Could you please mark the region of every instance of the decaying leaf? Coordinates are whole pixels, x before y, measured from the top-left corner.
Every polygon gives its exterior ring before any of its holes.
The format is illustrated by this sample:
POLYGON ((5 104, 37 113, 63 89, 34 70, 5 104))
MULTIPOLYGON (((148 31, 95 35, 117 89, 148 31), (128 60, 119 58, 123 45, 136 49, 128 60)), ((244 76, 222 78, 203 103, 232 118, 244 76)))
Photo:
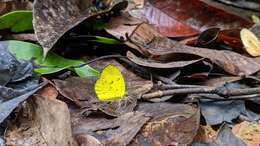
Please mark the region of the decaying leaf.
POLYGON ((250 30, 243 28, 245 29, 242 29, 240 33, 241 37, 241 39, 245 48, 246 51, 252 56, 257 57, 255 56, 260 56, 260 42, 253 32, 250 31, 250 30))
MULTIPOLYGON (((21 116, 19 122, 13 123, 12 127, 8 130, 5 136, 7 146, 8 145, 34 145, 51 146, 49 145, 56 146, 75 146, 71 133, 70 117, 67 105, 65 103, 54 98, 58 94, 54 94, 46 93, 53 89, 53 87, 49 86, 45 88, 36 96, 29 103, 27 108, 29 108, 29 113, 21 113, 21 114, 30 116, 30 118, 21 116)), ((28 111, 24 109, 22 112, 28 111)))
POLYGON ((199 129, 198 130, 197 134, 194 139, 193 142, 202 143, 209 143, 214 141, 215 138, 216 140, 217 135, 217 131, 216 131, 209 125, 205 125, 207 126, 200 125, 199 129))
POLYGON ((0 112, 1 110, 0 119, 0 123, 2 123, 5 119, 18 105, 24 101, 42 87, 44 85, 39 85, 38 80, 38 79, 33 73, 33 66, 30 62, 26 61, 19 61, 9 52, 1 45, 0 46, 0 99, 0 112))
POLYGON ((129 59, 133 62, 139 65, 147 67, 163 69, 164 68, 179 68, 187 66, 202 60, 203 59, 199 59, 188 61, 181 61, 165 62, 160 62, 152 60, 144 59, 136 56, 132 53, 130 51, 126 53, 128 54, 127 55, 128 59, 129 59))
POLYGON ((249 27, 253 25, 253 23, 241 17, 237 14, 232 13, 227 10, 219 8, 204 1, 192 0, 176 0, 172 1, 164 0, 150 0, 146 2, 145 7, 141 10, 142 12, 140 17, 147 20, 149 24, 154 25, 159 32, 165 36, 172 37, 183 37, 195 35, 204 30, 210 27, 219 27, 223 29, 249 27))
POLYGON ((235 119, 243 113, 244 113, 246 109, 245 108, 244 101, 222 101, 218 102, 206 101, 200 103, 201 111, 201 112, 205 119, 208 125, 215 125, 220 124, 223 122, 227 122, 231 123, 233 119, 235 119))
POLYGON ((138 111, 141 111, 151 115, 152 119, 147 123, 144 126, 140 132, 131 143, 132 146, 145 145, 157 146, 160 145, 173 145, 190 144, 195 136, 199 127, 200 117, 200 113, 199 109, 197 109, 188 105, 179 104, 161 103, 143 103, 139 104, 138 111))
POLYGON ((223 3, 227 3, 225 4, 231 5, 237 7, 243 8, 246 9, 250 9, 256 11, 260 11, 260 5, 259 1, 255 0, 254 2, 254 0, 250 1, 238 0, 235 1, 231 0, 217 0, 223 3))
POLYGON ((115 0, 113 1, 105 0, 105 9, 103 9, 93 3, 89 0, 66 0, 68 1, 58 0, 54 1, 50 0, 38 0, 34 2, 33 11, 33 24, 37 39, 44 49, 44 56, 46 56, 47 52, 53 47, 60 38, 62 36, 68 31, 91 16, 97 16, 103 13, 107 12, 111 10, 118 11, 124 9, 127 5, 127 1, 121 0, 115 0))
POLYGON ((89 135, 93 136, 100 141, 103 145, 107 145, 124 146, 128 145, 141 128, 150 118, 145 113, 141 112, 132 112, 119 116, 120 117, 114 119, 96 118, 86 118, 79 122, 77 125, 73 126, 73 135, 89 135))
POLYGON ((241 123, 234 126, 232 130, 233 134, 240 138, 246 143, 247 143, 248 146, 255 146, 260 144, 260 124, 258 123, 252 123, 245 121, 241 123))
POLYGON ((231 130, 227 125, 223 125, 220 129, 218 133, 217 139, 214 142, 210 143, 193 143, 192 146, 202 146, 200 145, 207 146, 232 146, 230 145, 235 146, 246 146, 246 145, 242 140, 238 138, 233 134, 231 130))

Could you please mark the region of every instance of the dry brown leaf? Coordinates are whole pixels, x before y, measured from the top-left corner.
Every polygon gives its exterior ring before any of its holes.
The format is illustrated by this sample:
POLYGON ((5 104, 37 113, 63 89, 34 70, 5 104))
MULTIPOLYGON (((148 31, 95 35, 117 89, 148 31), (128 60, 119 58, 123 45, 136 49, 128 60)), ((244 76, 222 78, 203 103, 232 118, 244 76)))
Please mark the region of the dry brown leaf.
POLYGON ((36 0, 33 7, 33 23, 36 36, 39 42, 44 49, 44 57, 47 53, 67 31, 71 29, 88 18, 92 16, 96 16, 109 11, 114 7, 115 7, 117 11, 126 8, 127 4, 127 1, 121 0, 115 0, 111 1, 109 0, 103 1, 107 4, 104 10, 96 6, 89 0, 65 0, 67 1, 59 0, 36 0))
POLYGON ((191 106, 182 104, 158 103, 143 103, 139 105, 137 111, 144 112, 151 115, 152 119, 145 124, 140 132, 132 142, 132 145, 143 145, 160 146, 173 145, 190 144, 197 133, 199 127, 200 117, 200 110, 191 106))
POLYGON ((75 144, 72 137, 70 119, 69 111, 67 105, 63 102, 53 98, 56 93, 50 94, 55 88, 49 86, 43 89, 40 94, 33 97, 32 102, 28 103, 27 109, 28 113, 25 112, 26 108, 22 111, 21 116, 18 121, 14 122, 12 126, 7 132, 5 137, 7 145, 26 145, 57 146, 75 146, 75 144), (23 116, 27 114, 30 115, 28 120, 28 117, 23 116))
POLYGON ((127 54, 128 59, 137 64, 143 66, 147 67, 163 69, 164 68, 179 68, 187 66, 202 60, 203 59, 199 59, 188 61, 177 61, 167 62, 163 62, 152 60, 145 59, 135 56, 132 52, 128 51, 127 54))
POLYGON ((248 29, 244 28, 245 29, 242 29, 240 33, 241 39, 245 48, 245 49, 248 53, 249 54, 252 56, 257 57, 255 56, 260 56, 260 42, 254 33, 248 29))
POLYGON ((128 145, 129 143, 134 137, 142 127, 150 118, 145 113, 141 112, 132 112, 119 116, 118 118, 112 119, 107 119, 99 117, 92 118, 90 117, 82 119, 79 123, 73 126, 73 135, 90 135, 94 137, 100 141, 103 145, 107 145, 124 146, 128 145))
POLYGON ((198 132, 193 141, 193 142, 208 143, 215 141, 213 140, 217 138, 217 131, 216 131, 209 125, 205 125, 207 126, 200 125, 198 132))
POLYGON ((251 123, 246 121, 244 122, 243 122, 234 126, 232 130, 233 134, 240 138, 245 142, 249 145, 247 146, 258 146, 260 143, 260 124, 258 123, 251 123))

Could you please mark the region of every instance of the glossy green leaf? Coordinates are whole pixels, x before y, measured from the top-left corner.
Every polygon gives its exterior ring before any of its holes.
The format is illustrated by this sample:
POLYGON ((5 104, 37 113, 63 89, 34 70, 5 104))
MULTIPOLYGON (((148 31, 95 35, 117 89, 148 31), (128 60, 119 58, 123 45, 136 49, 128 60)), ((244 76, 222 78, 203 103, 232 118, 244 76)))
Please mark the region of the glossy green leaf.
POLYGON ((39 67, 34 70, 37 73, 42 74, 40 75, 54 73, 65 69, 69 69, 76 72, 79 76, 83 77, 92 76, 96 76, 100 73, 98 71, 88 66, 86 66, 78 68, 73 68, 73 66, 76 66, 84 63, 83 61, 79 60, 77 60, 67 59, 52 52, 49 52, 47 56, 43 62, 43 49, 39 46, 38 45, 26 42, 11 40, 13 41, 4 41, 0 44, 6 44, 9 51, 13 54, 19 59, 30 60, 34 60, 35 62, 39 67))
POLYGON ((33 30, 32 19, 32 11, 12 11, 14 12, 7 13, 1 16, 0 17, 0 29, 9 29, 13 32, 21 32, 29 30, 33 30))

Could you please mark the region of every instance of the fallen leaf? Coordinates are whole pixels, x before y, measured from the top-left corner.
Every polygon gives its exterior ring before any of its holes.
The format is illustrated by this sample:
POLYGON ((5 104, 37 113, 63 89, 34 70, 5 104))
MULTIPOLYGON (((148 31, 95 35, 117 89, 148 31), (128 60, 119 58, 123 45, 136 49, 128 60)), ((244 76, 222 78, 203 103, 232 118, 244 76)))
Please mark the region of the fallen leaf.
POLYGON ((112 1, 108 1, 107 5, 104 10, 95 5, 89 0, 84 1, 78 0, 69 0, 65 2, 61 0, 56 1, 48 0, 38 0, 34 2, 33 11, 33 24, 36 36, 39 42, 44 49, 43 56, 46 56, 48 52, 57 42, 65 33, 74 27, 88 18, 93 16, 94 17, 106 12, 108 12, 113 9, 113 10, 118 11, 124 9, 127 5, 127 1, 120 0, 112 1))
POLYGON ((188 61, 180 61, 166 62, 162 62, 151 60, 146 59, 135 56, 132 52, 128 51, 127 54, 128 59, 137 64, 141 66, 155 68, 163 69, 164 68, 181 68, 192 64, 202 60, 203 59, 199 59, 188 61))
POLYGON ((145 7, 141 11, 143 12, 140 17, 147 20, 149 24, 154 25, 159 32, 165 36, 172 37, 184 37, 196 35, 200 32, 208 28, 213 27, 218 27, 222 29, 241 28, 245 27, 249 27, 253 25, 253 23, 239 16, 239 14, 235 14, 227 10, 216 7, 205 2, 201 0, 177 0, 173 1, 161 0, 147 0, 145 7))
POLYGON ((131 143, 132 146, 139 145, 149 145, 153 146, 164 145, 173 145, 190 144, 197 133, 199 127, 200 117, 200 110, 195 108, 188 105, 181 104, 159 103, 140 103, 137 111, 144 112, 151 115, 152 119, 145 124, 140 132, 131 143))
POLYGON ((254 11, 259 11, 260 13, 260 3, 257 1, 249 1, 239 0, 235 1, 229 0, 217 0, 219 1, 226 4, 241 8, 246 9, 250 9, 254 11))
POLYGON ((257 37, 256 37, 254 33, 247 29, 242 29, 240 33, 241 39, 245 48, 245 49, 248 53, 249 54, 252 56, 257 57, 255 56, 260 56, 260 42, 257 37))
POLYGON ((12 54, 0 45, 0 63, 1 61, 0 68, 0 112, 1 110, 0 118, 0 122, 1 124, 17 106, 28 98, 43 86, 44 82, 41 86, 39 83, 38 79, 33 73, 33 64, 28 61, 20 61, 15 58, 12 54))
POLYGON ((208 101, 203 101, 200 103, 201 111, 201 112, 207 123, 207 124, 211 125, 215 125, 220 124, 223 122, 227 122, 232 123, 232 120, 238 118, 241 114, 245 112, 246 109, 245 108, 244 101, 220 101, 216 102, 208 101))
POLYGON ((233 134, 231 130, 227 125, 223 125, 218 132, 218 134, 217 138, 214 142, 210 143, 193 143, 192 146, 202 146, 200 145, 207 146, 228 146, 232 145, 237 146, 246 146, 246 145, 242 140, 238 138, 233 134))
POLYGON ((258 123, 256 123, 244 121, 244 122, 241 123, 234 126, 232 130, 233 134, 240 138, 246 143, 247 143, 248 146, 255 146, 260 144, 260 124, 258 123))
POLYGON ((120 116, 119 117, 114 119, 96 118, 92 118, 90 117, 86 118, 76 125, 73 126, 73 135, 83 135, 83 134, 92 136, 99 140, 103 145, 107 145, 124 146, 128 145, 134 137, 146 122, 150 119, 145 113, 141 112, 131 112, 120 116))
POLYGON ((102 145, 101 142, 94 137, 90 135, 84 134, 79 134, 75 136, 75 138, 79 145, 88 146, 100 146, 102 145))
POLYGON ((193 142, 200 143, 208 143, 213 142, 214 138, 215 140, 217 136, 217 131, 216 131, 209 125, 205 125, 207 126, 200 125, 200 128, 199 126, 198 132, 193 141, 193 142))
MULTIPOLYGON (((30 113, 20 113, 26 115, 33 115, 30 120, 26 117, 22 117, 19 119, 21 124, 15 123, 9 128, 5 136, 7 146, 8 145, 41 145, 46 146, 50 145, 55 146, 74 146, 75 144, 72 137, 71 132, 70 118, 69 111, 67 105, 63 102, 58 100, 44 95, 50 95, 45 93, 41 93, 41 95, 34 96, 33 101, 29 103, 29 108, 31 108, 30 113)), ((46 90, 40 92, 48 92, 48 89, 43 89, 46 90)))

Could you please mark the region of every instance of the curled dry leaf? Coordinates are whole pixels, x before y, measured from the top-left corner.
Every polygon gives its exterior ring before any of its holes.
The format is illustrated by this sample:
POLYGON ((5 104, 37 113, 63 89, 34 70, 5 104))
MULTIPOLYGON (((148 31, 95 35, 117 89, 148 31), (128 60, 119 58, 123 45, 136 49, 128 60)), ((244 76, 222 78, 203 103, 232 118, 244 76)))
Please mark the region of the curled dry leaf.
POLYGON ((67 1, 59 0, 54 1, 50 0, 36 0, 33 7, 33 23, 36 36, 39 42, 44 49, 44 56, 46 56, 47 52, 53 47, 60 38, 62 36, 68 31, 91 16, 96 16, 109 11, 115 9, 114 11, 118 11, 127 7, 127 1, 123 0, 117 0, 111 1, 107 0, 103 1, 107 4, 105 8, 106 9, 102 9, 97 6, 90 0, 65 0, 67 1))
POLYGON ((7 130, 5 137, 7 145, 34 145, 51 146, 49 145, 56 146, 75 146, 75 143, 73 141, 70 122, 70 118, 69 111, 67 105, 63 102, 53 98, 57 94, 53 94, 47 93, 55 90, 55 88, 48 86, 45 88, 29 102, 28 102, 27 106, 24 106, 21 115, 26 115, 29 117, 21 116, 17 119, 21 122, 12 123, 14 124, 7 130), (24 112, 27 111, 28 113, 24 112))
POLYGON ((160 145, 164 146, 169 145, 173 145, 190 144, 197 133, 199 127, 200 117, 200 110, 195 108, 188 105, 181 104, 159 103, 140 103, 137 111, 144 112, 151 115, 152 119, 146 123, 138 135, 136 136, 131 145, 147 145, 156 146, 160 145))
POLYGON ((244 29, 246 28, 242 29, 240 33, 241 39, 245 48, 245 49, 248 53, 249 54, 252 56, 257 57, 255 56, 260 56, 260 42, 254 33, 248 29, 244 29))
POLYGON ((203 59, 197 59, 189 61, 179 61, 167 62, 163 63, 165 62, 160 62, 158 61, 145 59, 135 56, 132 52, 128 51, 127 54, 128 59, 137 64, 142 66, 154 68, 161 68, 159 69, 168 68, 179 68, 187 66, 202 60, 203 59))
POLYGON ((248 75, 252 74, 256 72, 260 69, 260 65, 258 61, 253 58, 250 58, 231 51, 223 50, 214 50, 210 49, 187 46, 179 43, 173 40, 167 39, 169 38, 164 37, 157 32, 149 25, 145 23, 137 23, 133 26, 129 26, 132 28, 127 30, 127 25, 123 22, 125 21, 130 24, 134 21, 136 21, 131 18, 125 18, 125 16, 121 16, 111 20, 110 24, 107 27, 107 32, 111 34, 120 39, 121 38, 128 34, 125 44, 135 49, 144 55, 144 56, 149 57, 155 60, 161 60, 166 61, 178 58, 182 58, 183 59, 188 57, 189 59, 193 58, 190 56, 197 57, 206 58, 210 60, 224 70, 229 73, 235 75, 248 75), (118 25, 115 28, 115 23, 118 25))

